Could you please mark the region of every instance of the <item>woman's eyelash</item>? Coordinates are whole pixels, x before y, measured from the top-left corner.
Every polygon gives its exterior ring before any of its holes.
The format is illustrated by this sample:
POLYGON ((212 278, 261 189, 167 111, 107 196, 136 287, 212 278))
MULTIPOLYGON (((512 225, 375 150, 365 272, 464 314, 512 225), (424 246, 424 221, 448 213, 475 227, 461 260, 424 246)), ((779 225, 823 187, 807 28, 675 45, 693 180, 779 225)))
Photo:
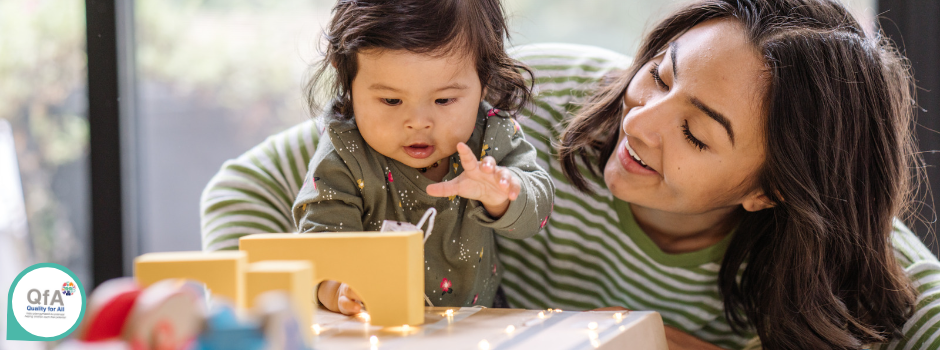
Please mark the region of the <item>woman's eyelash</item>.
POLYGON ((456 98, 442 98, 440 99, 436 99, 435 102, 436 103, 439 105, 448 105, 456 101, 456 98))
POLYGON ((384 98, 380 100, 386 104, 392 106, 396 106, 401 104, 401 99, 396 99, 384 98))
MULTIPOLYGON (((682 127, 683 133, 688 141, 701 152, 705 150, 709 147, 694 136, 691 132, 688 125, 688 121, 686 119, 682 127)), ((658 63, 653 63, 650 73, 653 79, 657 85, 668 91, 669 87, 663 81, 658 71, 659 65, 658 63)))
POLYGON ((660 74, 658 72, 659 64, 657 63, 653 63, 653 67, 650 69, 650 73, 652 76, 657 85, 663 88, 668 91, 670 87, 666 85, 661 78, 660 74))
POLYGON ((683 133, 688 141, 694 146, 700 150, 698 151, 703 151, 709 147, 691 134, 689 127, 686 119, 682 127, 683 133))

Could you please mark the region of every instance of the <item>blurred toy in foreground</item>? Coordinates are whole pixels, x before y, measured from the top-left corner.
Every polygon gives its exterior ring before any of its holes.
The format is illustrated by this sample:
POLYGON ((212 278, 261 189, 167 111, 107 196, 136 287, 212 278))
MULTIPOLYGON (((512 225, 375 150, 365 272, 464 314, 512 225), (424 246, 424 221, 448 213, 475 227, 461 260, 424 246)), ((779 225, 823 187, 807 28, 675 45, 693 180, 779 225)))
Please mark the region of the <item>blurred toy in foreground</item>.
POLYGON ((205 300, 197 291, 200 287, 185 283, 181 280, 165 280, 155 284, 141 292, 124 324, 122 334, 133 350, 156 349, 189 349, 200 331, 205 314, 205 300))
POLYGON ((57 350, 111 349, 148 350, 219 350, 223 349, 246 350, 307 350, 291 298, 284 291, 273 291, 260 294, 254 303, 255 307, 243 317, 239 316, 231 302, 223 298, 214 298, 208 306, 204 285, 179 279, 163 280, 143 289, 131 278, 119 278, 104 283, 91 294, 87 315, 74 337, 58 346, 57 350))

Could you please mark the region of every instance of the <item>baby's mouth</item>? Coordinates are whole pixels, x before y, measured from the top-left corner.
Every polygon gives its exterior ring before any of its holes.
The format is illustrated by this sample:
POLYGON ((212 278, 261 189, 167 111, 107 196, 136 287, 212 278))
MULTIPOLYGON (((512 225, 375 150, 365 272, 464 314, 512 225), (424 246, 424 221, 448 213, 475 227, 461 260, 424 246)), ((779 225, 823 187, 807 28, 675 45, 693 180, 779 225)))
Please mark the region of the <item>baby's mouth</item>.
POLYGON ((418 159, 424 159, 430 156, 434 152, 435 146, 424 143, 415 143, 410 145, 403 147, 404 152, 411 157, 418 159))

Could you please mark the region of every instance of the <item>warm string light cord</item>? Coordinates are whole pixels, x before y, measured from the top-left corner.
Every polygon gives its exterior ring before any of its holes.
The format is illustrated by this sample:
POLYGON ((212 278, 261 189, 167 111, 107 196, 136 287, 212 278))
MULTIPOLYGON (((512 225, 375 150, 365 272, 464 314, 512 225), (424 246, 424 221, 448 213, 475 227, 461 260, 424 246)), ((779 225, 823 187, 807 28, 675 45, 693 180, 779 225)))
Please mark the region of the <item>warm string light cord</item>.
POLYGON ((433 230, 434 222, 436 217, 437 211, 435 207, 430 207, 425 213, 419 221, 416 226, 420 229, 430 217, 430 221, 428 221, 428 227, 424 234, 423 243, 426 243, 433 230))

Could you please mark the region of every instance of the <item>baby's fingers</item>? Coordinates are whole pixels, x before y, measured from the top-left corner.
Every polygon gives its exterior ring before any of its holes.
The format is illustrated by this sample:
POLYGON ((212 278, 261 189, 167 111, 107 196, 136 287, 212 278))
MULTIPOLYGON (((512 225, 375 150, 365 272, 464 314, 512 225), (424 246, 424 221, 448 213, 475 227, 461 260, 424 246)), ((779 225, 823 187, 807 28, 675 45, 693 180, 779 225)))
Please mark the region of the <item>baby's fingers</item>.
POLYGON ((359 296, 345 283, 340 286, 338 293, 339 295, 338 302, 338 306, 340 313, 350 315, 358 313, 362 311, 362 305, 359 296))
POLYGON ((505 190, 509 189, 510 185, 511 185, 512 175, 510 171, 503 167, 497 169, 494 175, 494 177, 498 184, 501 189, 505 190))
POLYGON ((476 170, 478 166, 478 162, 475 156, 470 148, 465 143, 461 142, 462 143, 458 143, 457 148, 460 159, 461 164, 464 168, 465 171, 472 171, 476 170))
POLYGON ((497 168, 495 159, 491 156, 487 156, 481 160, 480 165, 480 170, 484 173, 491 174, 495 173, 497 168))
POLYGON ((512 176, 510 180, 509 193, 509 199, 512 201, 516 200, 521 192, 521 184, 519 179, 513 176, 512 176))
POLYGON ((515 200, 518 196, 521 190, 521 185, 519 181, 513 174, 511 171, 503 167, 499 167, 495 175, 496 175, 498 179, 499 188, 503 190, 507 195, 509 200, 515 200))
POLYGON ((351 299, 346 296, 340 296, 338 300, 338 304, 339 312, 345 315, 353 315, 357 314, 362 311, 362 306, 359 301, 351 299))
POLYGON ((431 184, 426 187, 426 191, 430 196, 437 197, 448 197, 459 194, 459 186, 458 182, 462 179, 459 177, 450 181, 431 184))

